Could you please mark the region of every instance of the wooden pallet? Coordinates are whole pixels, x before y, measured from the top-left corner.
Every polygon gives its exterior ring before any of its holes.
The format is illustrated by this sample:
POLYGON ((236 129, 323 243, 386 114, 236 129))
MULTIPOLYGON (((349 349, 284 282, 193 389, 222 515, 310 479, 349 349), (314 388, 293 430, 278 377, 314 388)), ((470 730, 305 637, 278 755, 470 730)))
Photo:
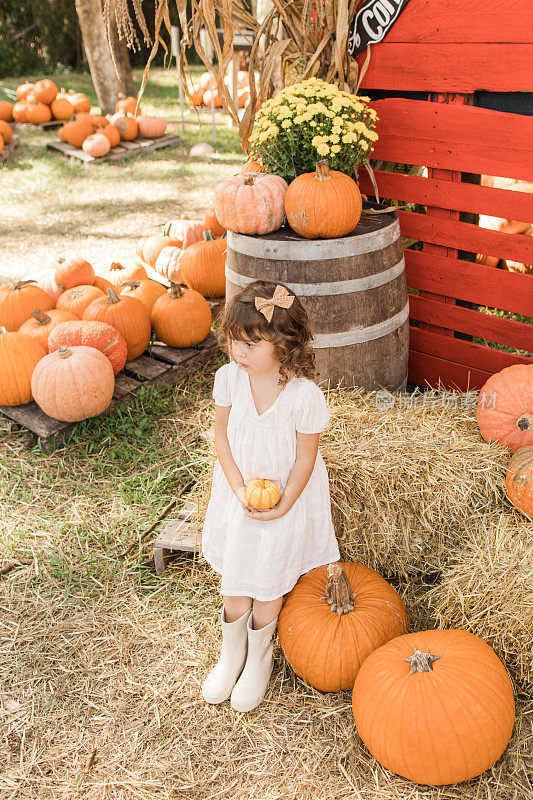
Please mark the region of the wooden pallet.
POLYGON ((52 120, 47 122, 35 124, 31 123, 13 123, 14 128, 17 130, 35 129, 39 129, 43 131, 56 129, 63 126, 63 125, 70 120, 52 120))
MULTIPOLYGON (((162 383, 173 385, 179 383, 186 373, 197 364, 215 355, 218 351, 218 345, 215 336, 212 331, 198 348, 173 348, 156 341, 150 351, 127 363, 122 372, 115 376, 115 389, 110 406, 99 416, 105 416, 111 412, 119 405, 133 402, 138 391, 143 387, 153 387, 162 383)), ((15 428, 24 428, 36 435, 45 451, 69 439, 78 424, 65 422, 49 417, 33 401, 31 403, 14 407, 0 406, 0 411, 12 421, 15 428)))
POLYGON ((14 135, 9 143, 5 145, 3 150, 0 154, 0 163, 4 162, 14 155, 14 153, 18 147, 19 143, 19 137, 16 135, 14 135))
POLYGON ((167 566, 169 557, 177 552, 186 552, 197 553, 201 552, 201 540, 202 534, 197 523, 189 521, 197 509, 197 504, 193 499, 188 499, 183 504, 181 511, 172 519, 168 521, 156 538, 154 544, 154 563, 156 572, 159 576, 164 572, 167 566))
POLYGON ((161 148, 178 145, 182 142, 181 136, 174 134, 167 134, 159 138, 155 139, 140 137, 130 141, 123 141, 118 145, 110 150, 107 155, 100 157, 91 156, 86 153, 80 148, 75 147, 65 142, 55 141, 47 143, 47 148, 51 150, 56 151, 65 156, 75 158, 92 165, 135 156, 141 153, 152 152, 161 148))

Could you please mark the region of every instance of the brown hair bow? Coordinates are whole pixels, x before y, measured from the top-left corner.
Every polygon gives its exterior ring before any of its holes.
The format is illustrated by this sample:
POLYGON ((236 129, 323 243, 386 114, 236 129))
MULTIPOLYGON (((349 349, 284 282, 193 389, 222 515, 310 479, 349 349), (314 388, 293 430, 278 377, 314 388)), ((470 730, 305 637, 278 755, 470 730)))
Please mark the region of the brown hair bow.
POLYGON ((271 322, 275 306, 286 309, 291 306, 294 300, 294 295, 290 295, 287 289, 283 286, 277 285, 274 292, 273 296, 269 299, 256 296, 254 297, 256 310, 263 314, 269 323, 271 322))

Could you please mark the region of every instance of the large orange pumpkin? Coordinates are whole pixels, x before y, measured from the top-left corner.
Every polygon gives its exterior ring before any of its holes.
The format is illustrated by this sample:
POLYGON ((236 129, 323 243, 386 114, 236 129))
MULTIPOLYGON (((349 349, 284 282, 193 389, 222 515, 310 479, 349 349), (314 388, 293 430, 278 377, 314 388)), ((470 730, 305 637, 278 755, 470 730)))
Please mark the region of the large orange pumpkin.
POLYGON ((98 321, 81 320, 72 322, 60 323, 50 334, 48 340, 49 352, 54 352, 62 346, 72 347, 82 345, 95 348, 104 354, 109 359, 115 375, 119 373, 126 363, 127 353, 127 346, 123 336, 113 327, 106 323, 98 321))
POLYGON ((237 233, 262 235, 276 230, 281 227, 285 213, 284 208, 284 203, 287 185, 286 181, 279 175, 237 175, 224 180, 215 187, 215 212, 220 224, 229 230, 237 233))
POLYGON ((43 104, 50 105, 56 97, 58 93, 58 88, 56 84, 49 79, 42 79, 37 81, 33 87, 32 92, 37 101, 43 104))
POLYGON ((503 753, 509 741, 514 726, 514 700, 512 686, 505 667, 487 643, 464 630, 428 630, 397 637, 370 654, 361 666, 353 688, 353 713, 359 735, 374 758, 388 769, 412 781, 433 786, 453 784, 474 778, 492 766, 503 753))
POLYGON ((126 96, 122 93, 119 93, 119 99, 116 104, 115 108, 115 112, 119 112, 123 111, 131 114, 132 115, 141 115, 141 107, 137 108, 137 98, 133 96, 126 96))
POLYGON ((48 416, 62 421, 73 422, 96 416, 106 410, 110 404, 113 395, 115 384, 113 370, 109 361, 101 352, 92 347, 80 346, 71 348, 62 346, 56 351, 48 354, 39 362, 32 375, 31 387, 34 400, 48 416))
POLYGON ((305 238, 331 238, 342 237, 354 230, 361 216, 362 200, 358 187, 354 180, 342 172, 330 170, 326 159, 316 163, 316 172, 299 175, 290 185, 285 196, 285 210, 288 222, 292 229, 305 238))
POLYGON ((5 144, 7 144, 11 141, 13 133, 12 129, 8 122, 0 118, 0 134, 3 139, 5 144))
POLYGON ((120 134, 117 128, 113 125, 109 124, 109 125, 102 127, 98 127, 97 130, 108 139, 111 148, 115 147, 119 144, 120 140, 120 134))
POLYGON ((21 100, 14 104, 13 109, 13 117, 16 122, 21 123, 27 123, 27 113, 29 105, 25 100, 21 100))
POLYGON ((16 96, 19 101, 24 101, 27 97, 33 90, 35 84, 30 82, 25 82, 17 87, 16 92, 16 96))
POLYGON ((404 603, 395 590, 376 572, 361 564, 335 563, 316 568, 301 577, 287 597, 280 613, 278 626, 280 642, 286 657, 296 674, 321 691, 338 691, 351 688, 361 665, 369 654, 389 640, 407 632, 407 616, 404 603))
POLYGON ((91 285, 94 283, 95 273, 91 264, 83 258, 77 256, 70 259, 58 259, 59 266, 55 270, 55 279, 58 286, 64 291, 75 286, 82 285, 91 285))
POLYGON ((190 347, 203 341, 210 332, 212 323, 212 315, 210 307, 204 297, 197 292, 182 287, 174 286, 156 301, 152 310, 151 321, 158 339, 168 345, 180 348, 190 347))
POLYGON ((74 110, 69 100, 65 96, 58 97, 51 102, 51 111, 55 119, 60 120, 70 120, 74 114, 74 110))
POLYGON ((89 113, 91 109, 91 104, 88 98, 84 93, 80 92, 76 92, 73 90, 69 90, 67 97, 73 108, 75 114, 80 113, 89 113))
POLYGON ((511 458, 507 468, 505 482, 508 498, 521 512, 533 518, 533 446, 518 449, 511 458))
POLYGON ((13 121, 13 104, 8 101, 0 101, 0 120, 7 122, 13 121))
POLYGON ((214 239, 210 231, 205 231, 204 236, 204 241, 195 243, 183 251, 179 263, 179 268, 181 279, 189 288, 201 293, 205 297, 225 297, 225 269, 227 246, 225 239, 214 239))
POLYGON ((83 319, 106 322, 119 331, 127 343, 127 361, 131 361, 143 353, 150 341, 151 333, 150 316, 144 304, 138 299, 117 294, 114 288, 108 288, 106 297, 98 298, 90 304, 84 312, 83 319))
POLYGON ((513 452, 520 448, 533 445, 533 365, 517 364, 506 368, 491 376, 480 390, 477 407, 477 419, 482 437, 487 441, 496 441, 507 447, 513 452))
POLYGON ((60 130, 60 138, 64 141, 75 147, 81 148, 85 139, 93 133, 93 127, 88 117, 80 117, 70 122, 67 122, 60 130))
POLYGON ((33 312, 28 320, 23 323, 18 331, 33 338, 40 343, 44 350, 48 353, 48 337, 52 330, 58 325, 67 321, 73 321, 77 319, 75 315, 67 311, 59 309, 50 309, 46 313, 38 310, 33 312))
POLYGON ((138 136, 139 130, 137 121, 134 117, 128 116, 124 112, 124 114, 115 115, 112 119, 112 124, 116 127, 119 132, 121 140, 130 141, 134 139, 138 136))
POLYGON ((28 106, 26 113, 26 121, 32 124, 40 124, 51 121, 52 117, 52 113, 48 105, 38 102, 34 102, 28 106))
POLYGON ((0 287, 0 325, 5 327, 7 331, 17 331, 20 327, 30 316, 32 312, 37 310, 46 311, 52 308, 54 304, 50 296, 42 289, 37 286, 33 280, 16 281, 12 284, 0 287))
POLYGON ((75 318, 81 319, 86 308, 95 300, 105 296, 105 292, 101 289, 93 285, 81 285, 77 285, 67 290, 61 294, 57 301, 56 308, 67 311, 74 315, 75 318))
POLYGON ((7 332, 5 327, 0 327, 0 405, 7 406, 15 406, 28 403, 32 400, 31 387, 31 377, 37 364, 46 354, 46 350, 34 339, 20 332, 7 332))
POLYGON ((147 278, 139 281, 125 281, 119 288, 120 294, 140 300, 146 307, 150 315, 154 304, 159 297, 166 293, 166 288, 161 284, 153 280, 147 278))
POLYGON ((166 125, 165 118, 142 115, 137 117, 139 132, 140 135, 147 138, 159 138, 165 133, 166 125))
POLYGON ((205 228, 211 231, 215 237, 221 237, 226 233, 227 229, 222 225, 220 223, 216 215, 215 208, 213 207, 206 212, 204 218, 204 224, 205 228))

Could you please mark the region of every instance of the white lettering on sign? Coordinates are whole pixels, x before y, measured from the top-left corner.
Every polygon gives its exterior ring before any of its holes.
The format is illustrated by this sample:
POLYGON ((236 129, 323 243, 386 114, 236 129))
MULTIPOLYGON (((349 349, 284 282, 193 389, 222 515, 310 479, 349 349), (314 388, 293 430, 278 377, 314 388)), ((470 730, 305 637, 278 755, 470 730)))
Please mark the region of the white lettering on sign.
POLYGON ((348 51, 353 56, 365 48, 368 44, 380 42, 386 35, 409 0, 369 0, 360 10, 355 18, 348 44, 348 51))

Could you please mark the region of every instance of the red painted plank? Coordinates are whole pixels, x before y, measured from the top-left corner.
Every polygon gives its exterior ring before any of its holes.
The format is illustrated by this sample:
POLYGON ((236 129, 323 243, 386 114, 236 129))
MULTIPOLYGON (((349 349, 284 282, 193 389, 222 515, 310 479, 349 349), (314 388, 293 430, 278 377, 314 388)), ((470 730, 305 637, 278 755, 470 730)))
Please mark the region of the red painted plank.
POLYGON ((456 331, 477 336, 494 342, 533 353, 533 326, 512 320, 496 317, 473 310, 410 294, 409 298, 410 310, 410 318, 414 320, 444 327, 456 331))
POLYGON ((484 229, 472 224, 453 220, 439 219, 435 217, 412 212, 398 211, 402 235, 409 238, 437 245, 441 245, 471 252, 492 255, 526 264, 533 264, 533 236, 518 234, 510 234, 484 229))
POLYGON ((411 350, 409 354, 408 381, 424 387, 429 386, 437 388, 441 383, 441 388, 456 390, 463 392, 474 389, 480 389, 486 382, 492 373, 441 359, 436 357, 411 350))
POLYGON ((437 255, 411 250, 405 250, 406 278, 409 287, 453 297, 457 299, 533 317, 533 275, 514 273, 457 259, 450 259, 437 255))
POLYGON ((502 43, 531 42, 531 32, 533 28, 533 8, 530 0, 471 0, 467 3, 463 0, 448 0, 444 3, 440 0, 411 0, 386 36, 386 42, 466 43, 471 42, 502 43))
POLYGON ((455 104, 432 103, 400 98, 392 98, 371 103, 379 118, 376 129, 380 137, 373 147, 372 158, 388 161, 533 181, 533 117, 518 115, 455 104))
MULTIPOLYGON (((533 222, 533 193, 487 187, 430 178, 380 171, 374 173, 379 192, 381 197, 466 212, 520 221, 533 222)), ((363 193, 372 196, 374 192, 372 184, 365 170, 359 173, 359 188, 363 193)))
MULTIPOLYGON (((530 91, 533 83, 532 69, 533 57, 533 44, 511 44, 501 43, 487 44, 483 42, 470 44, 456 43, 444 44, 422 43, 390 43, 387 39, 373 47, 369 66, 362 82, 362 91, 372 89, 450 92, 469 94, 477 90, 500 92, 515 91, 530 91)), ((360 69, 364 61, 365 53, 358 57, 360 69)))
POLYGON ((516 364, 524 364, 533 365, 533 359, 501 351, 476 343, 457 338, 452 338, 445 336, 416 327, 410 325, 410 349, 414 350, 478 369, 494 373, 506 367, 516 364))

